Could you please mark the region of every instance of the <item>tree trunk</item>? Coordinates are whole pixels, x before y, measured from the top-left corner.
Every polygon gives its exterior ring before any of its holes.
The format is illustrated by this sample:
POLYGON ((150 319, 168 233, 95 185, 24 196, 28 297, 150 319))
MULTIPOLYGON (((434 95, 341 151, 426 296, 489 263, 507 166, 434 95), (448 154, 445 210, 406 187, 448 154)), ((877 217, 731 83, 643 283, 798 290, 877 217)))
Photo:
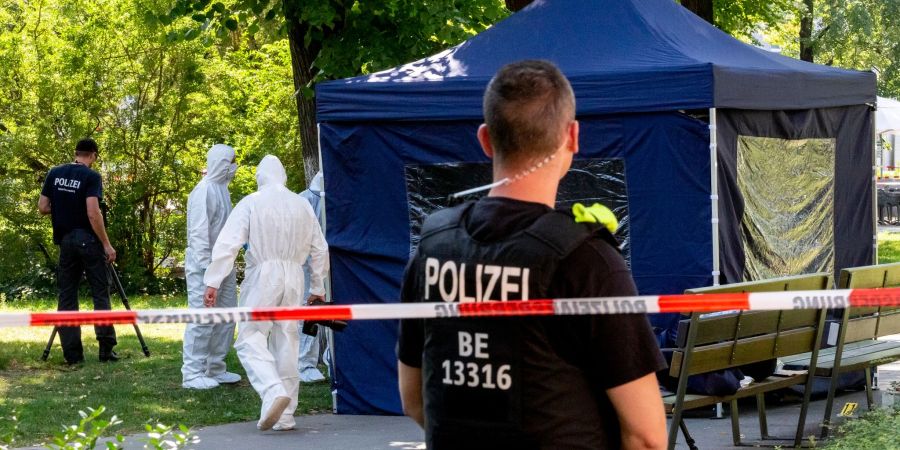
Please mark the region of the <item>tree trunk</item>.
POLYGON ((291 55, 291 62, 295 91, 294 95, 298 113, 298 121, 306 181, 310 181, 319 169, 319 154, 315 99, 311 96, 301 94, 313 78, 312 62, 319 53, 320 45, 314 42, 309 46, 304 45, 305 28, 299 21, 298 16, 287 11, 288 21, 288 36, 291 55))
POLYGON ((715 24, 713 0, 681 0, 682 6, 696 14, 698 16, 711 24, 715 24))
POLYGON ((802 13, 800 24, 799 38, 800 44, 800 59, 804 61, 814 62, 814 54, 812 33, 813 31, 814 7, 814 0, 803 0, 804 7, 805 11, 800 12, 802 13))
POLYGON ((506 8, 513 12, 519 11, 533 2, 533 0, 505 0, 506 8))

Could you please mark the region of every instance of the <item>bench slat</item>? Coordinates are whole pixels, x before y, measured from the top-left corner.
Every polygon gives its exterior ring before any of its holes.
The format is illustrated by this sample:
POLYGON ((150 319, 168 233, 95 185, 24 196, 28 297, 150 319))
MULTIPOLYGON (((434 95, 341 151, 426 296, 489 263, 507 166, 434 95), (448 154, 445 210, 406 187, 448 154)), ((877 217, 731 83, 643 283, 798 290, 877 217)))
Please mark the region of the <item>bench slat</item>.
MULTIPOLYGON (((789 376, 772 376, 760 382, 755 382, 745 387, 740 388, 735 394, 728 396, 714 396, 691 394, 684 395, 684 410, 688 410, 711 405, 722 402, 728 402, 733 399, 737 399, 755 396, 757 393, 763 393, 792 386, 803 382, 806 378, 806 374, 798 374, 789 376)), ((663 401, 665 405, 666 412, 672 414, 676 400, 676 395, 672 394, 663 397, 663 401)))
MULTIPOLYGON (((877 365, 894 360, 900 359, 900 342, 868 340, 846 344, 844 348, 844 354, 842 355, 841 372, 863 368, 867 365, 877 365), (870 360, 872 364, 867 364, 870 360)), ((834 366, 836 347, 820 350, 817 365, 816 376, 830 376, 834 366)), ((794 370, 806 370, 809 365, 810 352, 782 359, 785 369, 794 370)))
MULTIPOLYGON (((736 342, 732 341, 696 347, 694 349, 688 374, 692 375, 768 360, 773 358, 805 352, 812 348, 816 335, 816 330, 813 326, 786 331, 779 334, 769 334, 742 339, 736 342)), ((670 374, 676 378, 681 374, 684 351, 675 351, 672 358, 670 374)))
MULTIPOLYGON (((784 314, 780 311, 767 311, 745 312, 739 316, 737 312, 731 314, 702 318, 695 341, 695 345, 702 345, 735 339, 735 327, 740 319, 740 329, 737 334, 737 338, 744 338, 764 334, 777 332, 779 328, 779 316, 782 316, 780 328, 783 332, 791 329, 815 326, 817 319, 817 310, 805 310, 793 311, 784 314)), ((690 323, 690 319, 679 321, 678 338, 677 346, 685 347, 690 323)))

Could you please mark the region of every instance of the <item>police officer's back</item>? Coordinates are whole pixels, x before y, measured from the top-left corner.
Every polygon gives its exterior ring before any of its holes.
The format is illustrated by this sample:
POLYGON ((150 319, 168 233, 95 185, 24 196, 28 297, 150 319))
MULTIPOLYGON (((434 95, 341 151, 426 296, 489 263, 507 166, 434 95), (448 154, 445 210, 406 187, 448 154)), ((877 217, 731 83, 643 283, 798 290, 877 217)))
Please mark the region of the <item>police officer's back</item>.
MULTIPOLYGON (((665 366, 644 315, 609 315, 588 317, 402 320, 398 348, 400 392, 405 412, 425 427, 428 448, 508 448, 531 449, 562 448, 662 448, 665 444, 665 417, 654 372, 665 366)), ((574 119, 574 96, 567 80, 550 62, 524 61, 503 67, 487 87, 484 100, 485 124, 478 129, 478 138, 487 156, 493 159, 495 182, 487 198, 431 214, 423 226, 420 244, 405 273, 401 298, 405 302, 438 302, 524 301, 528 299, 636 295, 634 283, 610 233, 602 228, 577 224, 571 214, 553 210, 559 182, 578 150, 578 124, 574 119)))
MULTIPOLYGON (((102 196, 102 181, 100 175, 90 168, 98 156, 97 143, 87 137, 76 144, 75 161, 52 168, 45 179, 38 204, 40 213, 51 215, 54 243, 60 246, 58 277, 59 299, 58 310, 78 310, 78 289, 82 276, 86 275, 90 286, 95 310, 110 310, 106 265, 116 259, 116 253, 109 241, 100 207, 102 196)), ((79 327, 59 327, 59 333, 65 361, 70 364, 80 363, 84 359, 79 327)), ((118 359, 113 349, 116 344, 115 332, 112 326, 94 326, 100 349, 99 356, 100 361, 114 361, 118 359)))

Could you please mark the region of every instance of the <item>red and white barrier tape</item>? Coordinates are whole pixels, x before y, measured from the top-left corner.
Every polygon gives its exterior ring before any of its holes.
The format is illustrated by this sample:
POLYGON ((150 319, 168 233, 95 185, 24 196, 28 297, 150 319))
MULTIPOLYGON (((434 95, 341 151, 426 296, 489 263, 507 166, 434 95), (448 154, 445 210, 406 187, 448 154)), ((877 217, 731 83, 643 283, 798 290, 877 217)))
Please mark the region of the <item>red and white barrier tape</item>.
POLYGON ((466 303, 405 303, 253 308, 169 309, 164 310, 59 312, 33 313, 0 313, 0 327, 51 326, 174 323, 214 323, 289 320, 362 320, 467 317, 489 317, 591 315, 635 313, 711 312, 729 310, 755 311, 887 306, 900 306, 900 288, 829 290, 817 291, 782 291, 778 292, 644 296, 466 303))

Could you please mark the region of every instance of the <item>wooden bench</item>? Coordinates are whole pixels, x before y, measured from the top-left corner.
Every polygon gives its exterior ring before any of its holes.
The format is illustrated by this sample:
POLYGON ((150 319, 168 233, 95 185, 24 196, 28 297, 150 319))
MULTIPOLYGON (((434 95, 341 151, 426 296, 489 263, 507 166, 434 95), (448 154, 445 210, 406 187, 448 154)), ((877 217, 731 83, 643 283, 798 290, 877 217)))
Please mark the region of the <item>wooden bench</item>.
MULTIPOLYGON (((816 353, 821 344, 826 310, 790 310, 746 312, 736 311, 708 314, 694 313, 679 323, 678 346, 674 349, 669 374, 678 380, 676 393, 663 397, 667 413, 672 415, 668 439, 668 449, 674 449, 679 427, 684 434, 689 447, 697 449, 683 421, 683 411, 726 402, 730 403, 733 440, 735 445, 741 445, 739 417, 737 401, 742 398, 755 397, 759 408, 760 431, 763 439, 768 439, 764 397, 764 393, 804 383, 810 388, 813 378, 806 371, 784 376, 773 376, 741 388, 734 395, 718 396, 686 394, 688 376, 721 370, 806 352, 811 352, 811 366, 815 367, 816 353)), ((820 290, 830 288, 831 278, 827 272, 762 281, 688 290, 687 293, 759 292, 789 290, 820 290)), ((802 438, 810 395, 805 394, 794 442, 798 446, 802 438)))
MULTIPOLYGON (((876 366, 900 360, 900 342, 878 340, 879 337, 900 333, 900 307, 873 307, 871 308, 845 308, 841 317, 836 346, 821 350, 817 356, 815 376, 831 377, 821 435, 827 436, 840 374, 851 371, 864 370, 867 405, 871 411, 874 402, 871 381, 871 369, 876 366)), ((845 269, 841 271, 838 288, 845 289, 875 288, 900 286, 900 263, 889 264, 845 269)), ((811 353, 782 358, 786 369, 805 369, 810 366, 811 353)))

